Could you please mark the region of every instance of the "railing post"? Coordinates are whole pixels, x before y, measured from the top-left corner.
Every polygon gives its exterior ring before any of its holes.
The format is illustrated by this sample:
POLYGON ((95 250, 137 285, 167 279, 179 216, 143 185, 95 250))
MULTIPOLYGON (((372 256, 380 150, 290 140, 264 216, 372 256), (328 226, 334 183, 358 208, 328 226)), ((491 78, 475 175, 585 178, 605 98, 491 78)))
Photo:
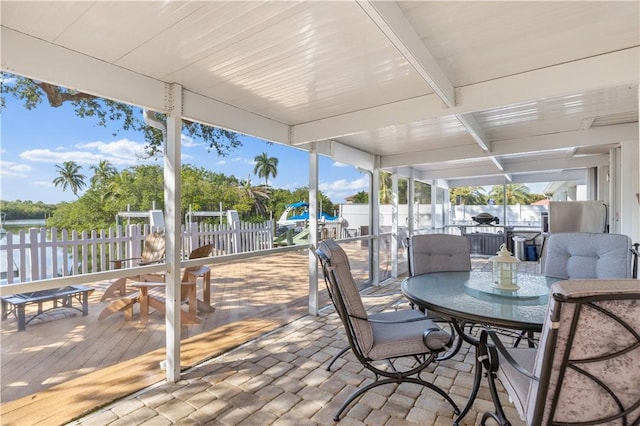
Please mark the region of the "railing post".
POLYGON ((31 273, 31 280, 39 280, 40 278, 39 269, 38 231, 36 228, 29 228, 29 246, 31 273))

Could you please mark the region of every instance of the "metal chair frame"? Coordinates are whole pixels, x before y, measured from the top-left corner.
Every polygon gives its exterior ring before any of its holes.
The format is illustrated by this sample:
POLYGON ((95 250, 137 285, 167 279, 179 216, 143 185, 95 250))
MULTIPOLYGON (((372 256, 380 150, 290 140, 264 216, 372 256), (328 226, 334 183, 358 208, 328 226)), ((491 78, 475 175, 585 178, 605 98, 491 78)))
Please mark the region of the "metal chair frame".
POLYGON ((319 249, 315 252, 320 260, 327 290, 346 332, 349 346, 341 351, 340 355, 351 349, 356 358, 364 367, 375 375, 375 380, 371 383, 354 391, 341 405, 334 417, 334 421, 339 421, 341 414, 349 405, 366 392, 376 387, 387 384, 414 383, 429 388, 443 397, 453 408, 456 415, 460 412, 452 398, 439 387, 422 379, 421 372, 437 359, 438 351, 434 350, 430 351, 425 347, 425 352, 421 354, 416 354, 412 356, 416 362, 415 366, 406 370, 398 370, 393 363, 395 359, 406 358, 406 355, 384 360, 388 363, 389 369, 383 369, 373 364, 382 360, 373 360, 364 354, 356 337, 356 333, 352 323, 354 319, 364 320, 374 323, 395 323, 399 324, 418 321, 427 321, 425 317, 402 321, 379 321, 369 318, 360 318, 350 314, 340 291, 335 273, 335 267, 326 253, 319 249))
POLYGON ((640 348, 640 333, 621 317, 601 306, 598 302, 614 300, 640 300, 640 289, 637 293, 615 294, 603 294, 580 297, 567 297, 557 294, 552 296, 557 303, 549 319, 552 325, 549 332, 549 336, 544 348, 542 369, 539 377, 521 367, 514 359, 493 330, 485 330, 481 332, 478 356, 485 370, 494 406, 494 411, 483 413, 481 425, 485 424, 488 419, 492 419, 502 426, 511 425, 505 414, 500 401, 495 381, 500 362, 507 362, 514 369, 528 378, 539 382, 535 403, 532 424, 542 424, 545 407, 550 407, 549 418, 545 425, 564 425, 568 424, 554 419, 564 382, 563 377, 569 372, 580 375, 589 381, 597 384, 604 394, 614 401, 619 411, 615 414, 578 422, 571 422, 572 425, 590 425, 603 424, 615 421, 622 421, 622 425, 640 425, 640 399, 625 406, 620 398, 603 379, 589 372, 589 364, 615 358, 640 348), (623 348, 613 348, 606 353, 591 357, 570 358, 572 351, 566 350, 559 366, 559 376, 555 388, 550 388, 550 379, 553 369, 558 367, 553 364, 553 357, 556 347, 559 326, 569 327, 567 349, 571 347, 576 337, 577 326, 581 313, 587 308, 596 310, 619 324, 635 338, 634 342, 623 348), (566 304, 575 304, 576 308, 568 325, 559 325, 561 311, 566 304))

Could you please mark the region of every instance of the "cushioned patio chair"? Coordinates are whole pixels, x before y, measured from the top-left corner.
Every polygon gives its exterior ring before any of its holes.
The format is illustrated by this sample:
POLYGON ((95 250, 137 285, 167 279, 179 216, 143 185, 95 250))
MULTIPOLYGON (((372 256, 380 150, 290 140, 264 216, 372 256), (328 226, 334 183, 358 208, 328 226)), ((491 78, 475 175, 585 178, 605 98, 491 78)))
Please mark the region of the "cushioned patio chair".
POLYGON ((481 424, 492 418, 502 425, 509 425, 496 390, 495 377, 500 380, 522 419, 529 425, 638 425, 640 421, 640 287, 635 279, 615 280, 571 280, 558 282, 553 285, 539 347, 535 349, 506 348, 492 330, 482 330, 478 355, 482 359, 494 405, 494 411, 484 413, 481 424))
POLYGON ((633 254, 631 240, 627 235, 600 233, 581 233, 565 233, 551 234, 545 243, 541 265, 542 274, 551 277, 566 279, 605 279, 628 278, 633 277, 632 258, 633 254))
POLYGON ((341 406, 333 419, 338 422, 343 411, 354 401, 370 389, 387 384, 413 383, 424 386, 437 392, 452 406, 455 413, 460 412, 452 399, 440 388, 422 378, 421 374, 437 357, 445 348, 450 339, 449 334, 443 331, 432 321, 426 318, 418 311, 409 309, 398 311, 388 312, 385 319, 375 319, 368 315, 351 272, 346 254, 334 240, 330 239, 321 242, 316 253, 320 259, 327 288, 332 301, 345 329, 350 348, 360 363, 375 375, 375 380, 353 392, 341 406), (411 363, 393 362, 401 358, 411 358, 411 363))
MULTIPOLYGON (((465 236, 446 234, 420 234, 408 237, 408 274, 412 276, 428 273, 458 271, 468 271, 472 270, 469 241, 465 236)), ((456 335, 453 326, 449 323, 449 331, 453 337, 451 347, 447 351, 440 355, 439 360, 444 360, 453 357, 461 348, 462 340, 456 335)), ((440 317, 426 312, 427 317, 439 323, 448 322, 440 317)))

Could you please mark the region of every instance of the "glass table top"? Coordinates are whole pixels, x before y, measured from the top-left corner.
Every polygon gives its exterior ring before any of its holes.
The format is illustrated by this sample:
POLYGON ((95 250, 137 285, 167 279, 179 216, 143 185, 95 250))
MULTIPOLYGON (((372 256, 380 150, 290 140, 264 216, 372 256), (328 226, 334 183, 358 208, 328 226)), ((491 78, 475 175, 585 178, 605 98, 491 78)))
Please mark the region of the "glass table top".
POLYGON ((491 286, 492 276, 490 272, 473 271, 469 272, 442 272, 419 275, 407 278, 402 284, 402 291, 410 300, 432 312, 448 317, 499 326, 535 330, 540 329, 544 320, 550 285, 558 279, 535 274, 518 274, 518 289, 505 291, 491 286))

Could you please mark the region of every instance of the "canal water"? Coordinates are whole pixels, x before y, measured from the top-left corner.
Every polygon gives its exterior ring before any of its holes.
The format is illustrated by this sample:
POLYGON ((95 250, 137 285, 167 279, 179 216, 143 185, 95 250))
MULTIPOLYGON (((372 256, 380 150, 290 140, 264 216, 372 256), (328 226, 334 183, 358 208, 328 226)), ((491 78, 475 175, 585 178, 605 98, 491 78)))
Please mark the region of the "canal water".
MULTIPOLYGON (((4 221, 0 227, 0 285, 7 284, 7 278, 9 273, 13 274, 14 278, 14 283, 20 282, 19 276, 20 254, 18 251, 14 251, 12 265, 9 265, 9 261, 7 256, 6 245, 7 232, 10 232, 13 236, 15 244, 18 240, 20 231, 27 231, 31 228, 39 228, 45 225, 45 219, 35 220, 26 220, 4 221)), ((63 249, 57 249, 56 254, 58 265, 62 265, 62 260, 65 256, 63 249)), ((27 250, 25 261, 27 271, 30 271, 31 265, 30 254, 27 250)), ((46 250, 46 261, 48 265, 52 264, 52 257, 53 255, 51 250, 46 250)), ((29 243, 29 236, 27 233, 25 242, 29 243)), ((52 278, 52 274, 48 274, 47 278, 52 278)), ((58 271, 58 276, 60 276, 62 271, 58 271)))

